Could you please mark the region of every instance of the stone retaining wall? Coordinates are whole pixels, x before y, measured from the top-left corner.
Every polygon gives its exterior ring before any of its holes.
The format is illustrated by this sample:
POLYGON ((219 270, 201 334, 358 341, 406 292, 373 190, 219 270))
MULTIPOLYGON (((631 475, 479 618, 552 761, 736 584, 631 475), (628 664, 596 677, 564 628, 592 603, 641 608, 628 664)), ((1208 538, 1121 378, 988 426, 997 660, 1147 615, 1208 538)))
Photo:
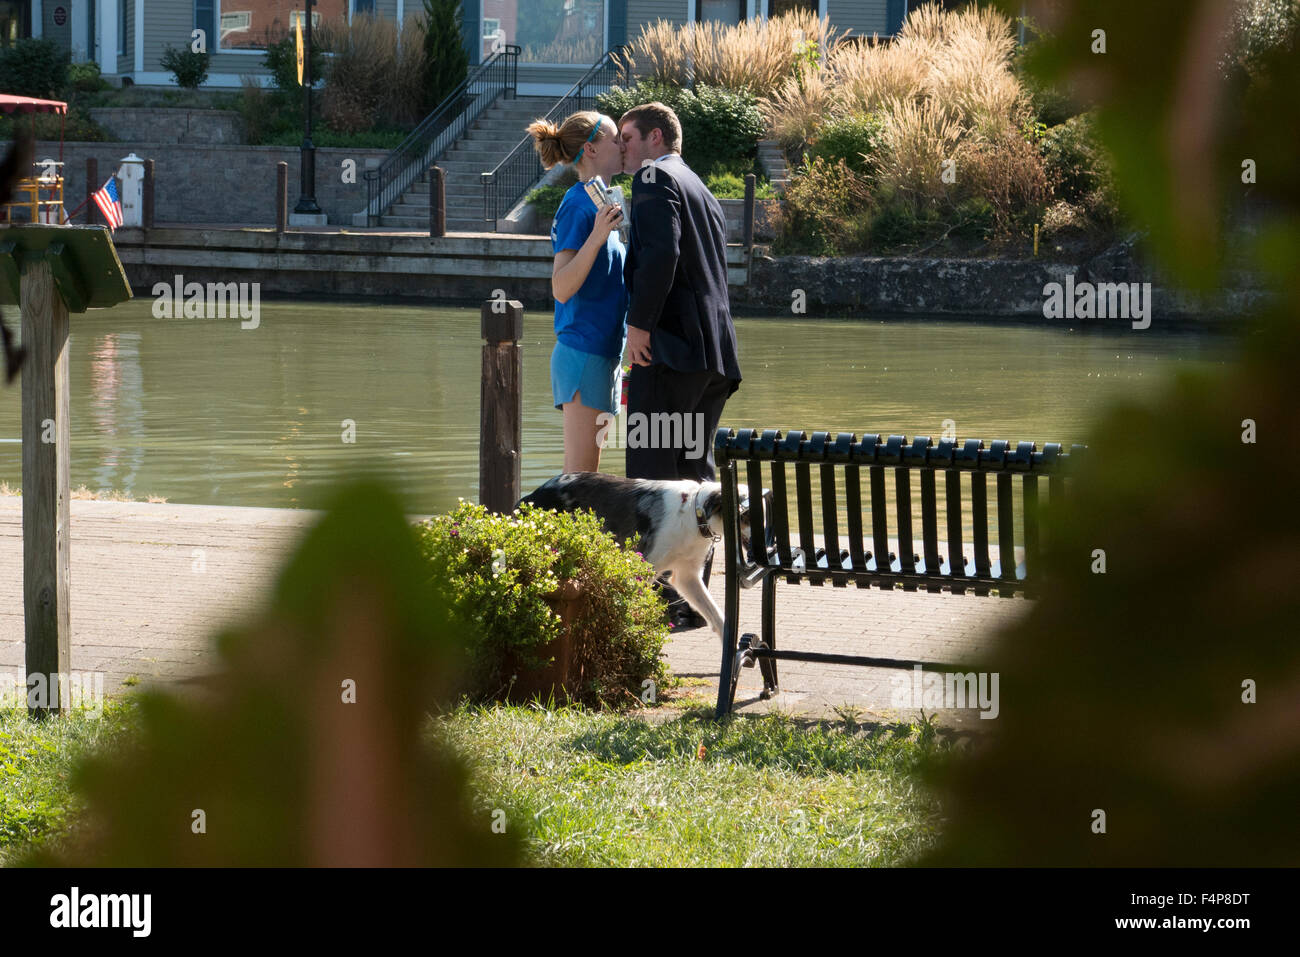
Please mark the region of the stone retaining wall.
MULTIPOLYGON (((300 150, 291 147, 119 143, 68 143, 64 145, 65 207, 69 213, 86 197, 86 158, 93 156, 98 160, 100 184, 119 167, 121 159, 133 152, 145 159, 154 158, 157 177, 155 223, 202 224, 275 225, 276 163, 282 160, 288 163, 289 208, 291 212, 299 195, 300 150)), ((364 170, 381 162, 387 150, 316 149, 316 199, 331 224, 351 226, 352 214, 366 207, 364 170), (342 162, 348 159, 356 161, 355 183, 342 182, 342 162)), ((59 158, 58 142, 38 142, 36 158, 59 158)), ((84 213, 74 221, 85 223, 84 213)))
POLYGON ((225 110, 169 108, 91 108, 89 112, 93 120, 124 144, 133 142, 153 144, 207 144, 241 145, 245 142, 243 121, 237 112, 225 110))
POLYGON ((1054 282, 1078 290, 1085 283, 1151 283, 1151 319, 1157 323, 1161 319, 1232 319, 1259 309, 1269 295, 1256 278, 1245 272, 1225 276, 1225 287, 1214 295, 1198 296, 1179 290, 1139 260, 1130 242, 1119 243, 1085 263, 1077 264, 1039 260, 931 259, 863 257, 754 256, 748 286, 732 291, 733 301, 788 312, 800 299, 809 314, 850 313, 856 316, 887 315, 941 315, 983 317, 1020 317, 1082 325, 1097 323, 1129 325, 1130 320, 1110 318, 1051 318, 1044 313, 1045 287, 1054 282))

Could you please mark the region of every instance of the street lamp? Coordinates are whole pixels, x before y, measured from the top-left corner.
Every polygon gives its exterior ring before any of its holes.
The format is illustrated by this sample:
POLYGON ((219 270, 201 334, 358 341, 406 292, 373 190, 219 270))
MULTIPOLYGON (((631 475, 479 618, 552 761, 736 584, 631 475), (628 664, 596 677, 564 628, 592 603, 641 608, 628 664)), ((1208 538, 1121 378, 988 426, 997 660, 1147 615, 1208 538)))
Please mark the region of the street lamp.
POLYGON ((305 35, 303 57, 303 85, 305 97, 305 134, 301 149, 301 163, 300 180, 301 194, 293 212, 297 214, 318 215, 322 212, 314 196, 315 165, 314 160, 314 147, 311 140, 312 102, 312 92, 313 80, 310 57, 312 37, 312 24, 311 9, 317 0, 304 0, 305 10, 305 35))

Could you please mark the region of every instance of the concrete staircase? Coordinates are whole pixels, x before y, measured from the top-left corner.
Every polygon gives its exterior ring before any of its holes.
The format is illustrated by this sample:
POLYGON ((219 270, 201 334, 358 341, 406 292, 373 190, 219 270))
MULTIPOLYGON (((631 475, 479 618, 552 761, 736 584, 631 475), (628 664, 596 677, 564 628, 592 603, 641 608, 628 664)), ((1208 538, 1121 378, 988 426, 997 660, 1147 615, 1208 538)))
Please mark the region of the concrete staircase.
MULTIPOLYGON (((449 232, 492 232, 495 224, 483 221, 483 193, 480 174, 492 170, 520 141, 529 122, 545 114, 555 103, 555 98, 518 96, 512 99, 504 97, 482 115, 465 135, 451 146, 436 162, 447 172, 447 228, 449 232)), ((429 177, 427 171, 380 217, 380 225, 390 228, 427 230, 429 223, 429 177)))
POLYGON ((763 140, 758 143, 758 157, 763 169, 767 172, 770 183, 778 194, 784 194, 788 185, 790 173, 784 152, 777 142, 770 140, 763 140))

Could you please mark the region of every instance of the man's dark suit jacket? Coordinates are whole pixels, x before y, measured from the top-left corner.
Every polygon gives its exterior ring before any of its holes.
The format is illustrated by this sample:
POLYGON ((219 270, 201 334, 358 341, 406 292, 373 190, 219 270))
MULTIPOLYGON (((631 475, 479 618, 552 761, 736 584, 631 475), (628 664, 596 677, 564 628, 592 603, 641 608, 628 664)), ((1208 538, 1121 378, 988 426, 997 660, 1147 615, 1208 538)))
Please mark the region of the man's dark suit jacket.
POLYGON ((717 200, 677 153, 657 162, 652 172, 645 167, 632 174, 630 248, 624 269, 629 296, 628 325, 651 332, 652 361, 682 372, 712 371, 739 382, 741 378, 734 329, 729 308, 726 267, 726 220, 717 200))

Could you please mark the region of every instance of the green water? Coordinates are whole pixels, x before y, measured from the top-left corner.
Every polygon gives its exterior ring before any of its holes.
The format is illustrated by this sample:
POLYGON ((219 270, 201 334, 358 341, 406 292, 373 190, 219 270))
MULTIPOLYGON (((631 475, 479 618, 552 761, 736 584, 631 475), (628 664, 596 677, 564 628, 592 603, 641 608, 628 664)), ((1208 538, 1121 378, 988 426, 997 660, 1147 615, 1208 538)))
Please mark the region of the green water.
MULTIPOLYGON (((333 478, 356 465, 379 463, 392 471, 412 511, 436 513, 477 494, 480 350, 478 310, 387 305, 262 303, 259 328, 243 330, 238 319, 155 319, 148 298, 71 318, 71 485, 123 491, 135 499, 154 494, 179 503, 291 507, 315 506, 333 478), (355 422, 355 443, 343 442, 345 419, 355 422)), ((736 322, 745 382, 724 411, 723 425, 939 435, 950 418, 960 438, 1086 442, 1091 418, 1111 398, 1150 396, 1173 371, 1231 360, 1231 340, 1206 335, 1079 331, 1057 326, 919 320, 882 322, 740 318, 736 322)), ((525 317, 524 368, 523 487, 527 491, 558 471, 562 462, 562 417, 552 406, 549 382, 551 314, 532 311, 525 317)), ((0 480, 20 485, 20 393, 16 386, 0 393, 0 480)), ((623 452, 606 450, 603 469, 622 473, 623 452)))

